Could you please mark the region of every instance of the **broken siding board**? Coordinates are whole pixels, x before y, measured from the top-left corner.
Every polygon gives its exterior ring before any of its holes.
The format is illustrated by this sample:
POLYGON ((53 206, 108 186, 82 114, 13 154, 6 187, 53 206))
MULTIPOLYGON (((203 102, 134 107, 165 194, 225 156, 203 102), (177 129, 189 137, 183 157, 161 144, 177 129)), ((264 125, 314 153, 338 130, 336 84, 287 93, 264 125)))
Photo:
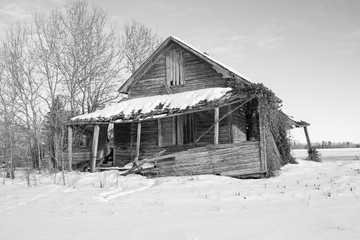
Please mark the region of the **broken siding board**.
MULTIPOLYGON (((159 170, 164 177, 175 173, 179 175, 206 174, 221 174, 222 172, 226 172, 236 170, 246 171, 248 173, 257 173, 260 171, 259 150, 259 142, 254 141, 249 144, 239 145, 228 145, 227 148, 220 148, 206 151, 198 152, 185 151, 178 154, 172 154, 175 158, 175 167, 170 164, 168 165, 164 165, 158 164, 159 170), (249 149, 244 153, 243 149, 249 149)), ((221 146, 220 144, 215 146, 221 146)), ((197 148, 192 150, 198 150, 197 148)))
MULTIPOLYGON (((186 166, 187 164, 204 166, 210 159, 215 159, 214 162, 215 164, 217 158, 222 158, 225 165, 226 161, 226 167, 233 166, 237 166, 238 160, 241 159, 240 165, 249 164, 254 164, 259 167, 259 146, 258 142, 250 142, 249 145, 246 141, 243 145, 235 144, 214 145, 212 146, 193 148, 186 151, 171 153, 174 151, 168 148, 164 155, 156 158, 152 158, 149 155, 148 161, 152 162, 154 161, 159 163, 160 162, 171 157, 176 157, 177 161, 179 161, 179 159, 183 159, 182 165, 186 166)), ((193 146, 183 146, 182 148, 185 149, 189 147, 195 147, 193 146)), ((176 148, 178 152, 181 148, 177 148, 176 148)))
POLYGON ((178 85, 180 84, 179 75, 179 53, 178 51, 174 51, 173 54, 173 67, 174 67, 173 71, 174 77, 173 79, 174 83, 173 85, 178 85))

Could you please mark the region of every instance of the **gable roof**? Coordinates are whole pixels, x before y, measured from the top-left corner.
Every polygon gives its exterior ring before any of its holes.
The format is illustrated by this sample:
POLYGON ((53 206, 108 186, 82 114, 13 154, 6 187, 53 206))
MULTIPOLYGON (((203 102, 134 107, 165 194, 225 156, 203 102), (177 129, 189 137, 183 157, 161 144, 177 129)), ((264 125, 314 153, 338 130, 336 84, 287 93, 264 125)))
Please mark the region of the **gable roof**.
POLYGON ((134 84, 144 75, 148 72, 155 62, 169 50, 171 43, 175 43, 196 56, 208 63, 212 65, 213 68, 227 78, 233 77, 242 81, 246 84, 252 83, 246 79, 234 70, 217 60, 205 54, 193 47, 189 44, 175 37, 171 36, 170 35, 152 54, 135 72, 119 89, 119 92, 127 94, 130 87, 134 84))

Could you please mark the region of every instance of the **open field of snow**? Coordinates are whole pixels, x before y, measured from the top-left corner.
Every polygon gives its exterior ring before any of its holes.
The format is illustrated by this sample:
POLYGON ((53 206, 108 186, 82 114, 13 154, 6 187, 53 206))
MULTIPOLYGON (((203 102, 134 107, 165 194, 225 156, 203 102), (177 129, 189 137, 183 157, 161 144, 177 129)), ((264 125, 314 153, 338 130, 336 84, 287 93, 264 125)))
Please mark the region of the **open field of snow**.
MULTIPOLYGON (((322 155, 322 160, 326 161, 329 160, 360 160, 360 148, 337 148, 335 149, 318 149, 318 150, 322 155)), ((292 151, 295 158, 305 159, 307 156, 307 150, 305 149, 297 149, 292 151)))
POLYGON ((31 187, 27 187, 27 183, 24 173, 18 171, 16 180, 6 180, 4 184, 0 183, 0 239, 47 239, 75 239, 80 240, 103 239, 174 239, 178 240, 213 239, 320 239, 360 239, 360 161, 328 161, 321 163, 300 160, 299 165, 287 165, 279 172, 279 176, 268 179, 244 180, 210 175, 148 179, 138 175, 130 175, 126 177, 119 177, 116 171, 97 173, 73 173, 66 175, 66 186, 62 185, 61 174, 34 174, 30 176, 31 187))

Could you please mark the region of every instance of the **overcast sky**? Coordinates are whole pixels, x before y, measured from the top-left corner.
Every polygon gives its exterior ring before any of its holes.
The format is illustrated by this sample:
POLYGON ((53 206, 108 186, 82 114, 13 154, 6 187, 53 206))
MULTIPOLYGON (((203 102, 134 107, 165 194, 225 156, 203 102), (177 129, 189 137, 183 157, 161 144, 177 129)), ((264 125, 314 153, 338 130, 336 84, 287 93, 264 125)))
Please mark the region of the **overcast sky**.
MULTIPOLYGON (((157 32, 164 39, 170 35, 176 36, 234 69, 253 82, 261 82, 274 91, 283 101, 283 110, 288 114, 310 123, 309 132, 312 141, 350 141, 360 143, 360 0, 233 0, 202 1, 192 0, 177 1, 163 0, 153 1, 123 0, 89 0, 89 2, 106 10, 115 22, 121 25, 127 20, 135 20, 143 23, 157 32)), ((61 7, 65 0, 0 0, 0 35, 4 27, 17 21, 28 21, 36 10, 47 12, 52 9, 61 7)), ((296 131, 292 131, 294 138, 302 142, 306 141, 302 129, 296 131)))

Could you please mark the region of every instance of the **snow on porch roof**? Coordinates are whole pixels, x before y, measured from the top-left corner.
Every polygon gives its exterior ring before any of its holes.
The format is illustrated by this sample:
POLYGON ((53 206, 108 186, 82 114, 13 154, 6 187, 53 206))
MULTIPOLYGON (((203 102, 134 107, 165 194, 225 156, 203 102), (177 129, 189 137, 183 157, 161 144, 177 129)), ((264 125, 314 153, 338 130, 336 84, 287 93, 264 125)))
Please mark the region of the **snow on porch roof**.
POLYGON ((228 100, 233 98, 230 92, 233 88, 209 88, 167 95, 160 95, 126 100, 100 110, 90 113, 78 116, 72 118, 71 121, 76 122, 118 122, 130 120, 143 120, 147 118, 160 117, 168 114, 179 113, 196 108, 208 106, 214 104, 219 104, 224 103, 228 100))

